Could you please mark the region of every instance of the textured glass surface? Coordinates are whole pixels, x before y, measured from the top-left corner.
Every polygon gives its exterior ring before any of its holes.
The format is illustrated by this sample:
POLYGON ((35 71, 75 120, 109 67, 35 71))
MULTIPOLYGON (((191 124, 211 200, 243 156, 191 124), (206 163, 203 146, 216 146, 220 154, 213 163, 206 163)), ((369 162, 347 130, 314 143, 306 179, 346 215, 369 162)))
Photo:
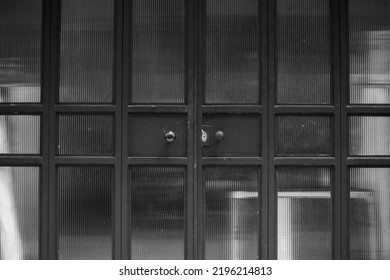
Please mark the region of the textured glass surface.
POLYGON ((131 259, 184 259, 184 191, 186 179, 186 170, 182 167, 161 167, 142 166, 130 168, 129 184, 131 196, 131 259))
POLYGON ((390 259, 390 168, 350 168, 350 200, 349 204, 350 230, 350 259, 390 259))
POLYGON ((42 0, 0 0, 0 103, 37 103, 41 102, 40 85, 41 44, 41 22, 42 0))
POLYGON ((350 103, 355 104, 390 104, 390 18, 389 14, 390 8, 390 1, 386 0, 349 0, 349 32, 350 64, 350 103))
POLYGON ((206 209, 205 226, 205 255, 206 259, 258 259, 258 220, 259 202, 258 193, 260 186, 260 172, 258 168, 252 167, 207 167, 205 171, 206 209))
POLYGON ((111 228, 112 218, 112 192, 114 185, 114 175, 113 168, 100 166, 72 166, 66 167, 62 166, 57 169, 58 191, 58 242, 59 248, 58 255, 59 259, 112 259, 112 232, 111 228))
POLYGON ((181 0, 133 0, 133 6, 132 60, 132 95, 130 99, 132 103, 185 103, 185 1, 181 0))
POLYGON ((206 52, 206 72, 205 99, 206 103, 259 103, 259 97, 259 18, 257 0, 207 0, 207 17, 206 52))
POLYGON ((349 123, 350 126, 349 131, 349 151, 350 155, 390 155, 390 117, 386 116, 349 116, 349 123))
POLYGON ((333 140, 332 123, 332 117, 324 116, 285 116, 277 116, 277 124, 276 141, 277 155, 331 155, 332 153, 333 140))
POLYGON ((58 153, 62 155, 110 155, 114 153, 114 118, 112 115, 108 115, 100 114, 102 115, 71 114, 67 115, 59 115, 58 118, 59 140, 58 149, 58 153))
POLYGON ((0 154, 36 154, 40 153, 40 116, 36 115, 0 115, 0 154))
POLYGON ((8 167, 0 166, 0 255, 0 259, 38 259, 38 247, 39 215, 39 206, 38 202, 39 190, 39 167, 8 167))
POLYGON ((72 103, 80 102, 85 103, 111 103, 113 98, 112 92, 113 84, 113 13, 114 0, 61 0, 61 38, 59 102, 72 103))
POLYGON ((277 104, 331 104, 330 51, 331 42, 330 37, 330 20, 329 11, 330 7, 329 0, 277 0, 277 67, 278 71, 277 76, 277 104))
POLYGON ((281 167, 276 169, 276 181, 278 192, 278 259, 331 259, 331 249, 332 245, 331 238, 332 232, 331 189, 333 185, 333 180, 331 168, 299 167, 281 167))

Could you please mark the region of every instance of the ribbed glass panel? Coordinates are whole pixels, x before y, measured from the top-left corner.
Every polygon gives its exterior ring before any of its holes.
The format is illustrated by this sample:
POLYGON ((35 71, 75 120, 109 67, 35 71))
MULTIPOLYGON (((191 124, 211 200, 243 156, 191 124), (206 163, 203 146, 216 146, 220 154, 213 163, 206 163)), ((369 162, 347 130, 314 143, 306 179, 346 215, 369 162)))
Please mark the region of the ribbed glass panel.
POLYGON ((349 3, 349 26, 350 70, 350 103, 355 104, 390 104, 390 11, 390 1, 386 0, 351 0, 349 3))
POLYGON ((331 190, 333 185, 333 177, 331 168, 299 167, 281 167, 276 169, 276 181, 278 192, 278 259, 331 259, 331 250, 332 244, 331 240, 332 230, 331 190))
POLYGON ((67 167, 58 167, 57 173, 58 187, 58 242, 59 248, 58 255, 59 259, 112 259, 112 232, 111 228, 112 220, 112 196, 114 184, 114 175, 113 168, 100 166, 71 166, 67 167))
POLYGON ((277 0, 277 67, 278 71, 277 76, 277 104, 330 104, 332 101, 331 95, 330 52, 331 41, 330 36, 330 18, 329 14, 330 6, 329 0, 277 0))
POLYGON ((132 167, 130 171, 129 184, 131 196, 131 259, 184 259, 184 191, 186 179, 186 170, 182 167, 161 167, 141 166, 139 167, 132 167))
POLYGON ((38 199, 39 193, 39 167, 6 167, 0 166, 0 255, 0 259, 38 259, 39 209, 38 199))
POLYGON ((0 103, 39 103, 41 100, 41 79, 40 75, 41 51, 41 32, 42 0, 0 0, 0 103))
POLYGON ((206 72, 205 99, 206 103, 259 103, 259 98, 259 21, 258 4, 256 0, 207 0, 207 20, 206 63, 206 72))
POLYGON ((36 115, 0 115, 0 154, 36 154, 40 153, 40 116, 36 115))
POLYGON ((349 204, 350 246, 350 259, 390 259, 390 168, 350 168, 350 200, 349 204))
POLYGON ((83 103, 111 103, 113 99, 112 91, 113 87, 113 13, 114 0, 61 0, 61 25, 60 70, 59 102, 72 103, 80 102, 83 103))
POLYGON ((284 115, 282 116, 277 116, 277 126, 276 139, 277 143, 276 147, 277 151, 276 150, 277 155, 331 155, 333 151, 333 133, 332 124, 333 120, 332 117, 324 116, 296 116, 284 115))
POLYGON ((204 169, 205 177, 206 203, 205 232, 205 255, 206 259, 258 259, 258 220, 259 202, 260 176, 260 170, 255 167, 209 167, 204 169))
POLYGON ((59 136, 58 153, 62 155, 112 155, 114 152, 114 116, 101 114, 101 115, 70 114, 68 115, 59 115, 58 120, 59 136))
POLYGON ((349 131, 349 151, 350 155, 390 155, 390 116, 349 116, 349 123, 350 126, 349 131))
POLYGON ((132 41, 132 91, 130 99, 132 103, 185 103, 185 1, 181 0, 134 0, 132 11, 133 26, 132 41))

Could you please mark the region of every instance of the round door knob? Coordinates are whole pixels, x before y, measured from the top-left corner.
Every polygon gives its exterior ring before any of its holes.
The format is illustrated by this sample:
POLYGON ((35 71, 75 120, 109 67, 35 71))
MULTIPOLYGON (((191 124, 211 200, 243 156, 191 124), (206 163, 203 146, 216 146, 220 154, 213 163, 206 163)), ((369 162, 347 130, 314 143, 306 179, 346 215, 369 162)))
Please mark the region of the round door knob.
POLYGON ((176 136, 174 132, 172 131, 170 131, 166 133, 165 136, 166 141, 169 143, 173 142, 176 138, 176 136))
POLYGON ((215 135, 215 139, 219 141, 223 139, 224 138, 224 134, 223 131, 217 131, 215 135))

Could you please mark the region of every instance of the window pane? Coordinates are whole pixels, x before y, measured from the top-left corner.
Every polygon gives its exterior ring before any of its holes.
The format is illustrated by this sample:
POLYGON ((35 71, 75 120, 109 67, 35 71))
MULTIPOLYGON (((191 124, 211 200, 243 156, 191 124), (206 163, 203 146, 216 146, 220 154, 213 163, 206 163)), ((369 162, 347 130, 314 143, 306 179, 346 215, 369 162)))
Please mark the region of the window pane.
POLYGON ((350 208, 350 259, 390 259, 390 190, 389 186, 390 178, 390 168, 350 168, 350 208))
POLYGON ((39 221, 39 206, 38 202, 39 188, 39 167, 8 167, 0 166, 0 253, 1 251, 0 259, 38 259, 39 221))
POLYGON ((130 100, 134 103, 185 103, 185 1, 181 0, 133 0, 133 6, 132 61, 132 96, 130 100))
POLYGON ((59 102, 106 103, 111 103, 113 98, 112 92, 113 84, 113 12, 114 0, 61 0, 61 41, 60 74, 59 102))
POLYGON ((349 151, 350 155, 390 155, 390 117, 372 116, 350 116, 349 119, 350 130, 349 139, 349 151))
POLYGON ((389 14, 390 8, 390 2, 387 0, 355 0, 349 2, 349 36, 350 58, 350 103, 355 104, 390 104, 390 18, 389 14))
POLYGON ((111 115, 87 115, 80 114, 76 115, 58 115, 59 138, 58 153, 62 155, 112 155, 114 152, 114 117, 111 115))
POLYGON ((184 192, 186 177, 186 172, 185 168, 179 167, 133 167, 130 172, 129 183, 131 198, 131 259, 184 259, 184 192))
POLYGON ((277 133, 276 137, 277 141, 277 155, 331 155, 333 151, 333 140, 332 117, 324 116, 277 116, 277 133))
POLYGON ((18 103, 22 102, 29 103, 39 103, 41 100, 40 78, 41 48, 41 20, 42 0, 0 0, 0 103, 18 103))
POLYGON ((207 167, 205 171, 206 204, 205 233, 205 255, 206 259, 258 259, 258 220, 259 204, 260 172, 258 168, 252 167, 207 167))
POLYGON ((0 115, 0 154, 40 154, 40 116, 34 115, 0 115))
POLYGON ((206 103, 259 103, 259 26, 258 1, 254 0, 207 0, 207 30, 206 55, 207 59, 206 64, 206 80, 205 99, 206 103))
POLYGON ((112 232, 111 228, 112 218, 112 192, 114 185, 114 175, 113 168, 109 167, 93 166, 82 166, 78 167, 58 167, 57 173, 58 183, 58 229, 59 259, 112 259, 112 232))
POLYGON ((281 167, 276 170, 276 180, 278 191, 278 259, 331 259, 331 248, 332 244, 331 239, 332 232, 331 189, 333 185, 333 180, 331 168, 281 167))
POLYGON ((330 32, 329 0, 278 0, 277 5, 277 50, 278 54, 277 59, 278 78, 277 89, 277 104, 331 104, 330 75, 330 47, 331 43, 330 32))

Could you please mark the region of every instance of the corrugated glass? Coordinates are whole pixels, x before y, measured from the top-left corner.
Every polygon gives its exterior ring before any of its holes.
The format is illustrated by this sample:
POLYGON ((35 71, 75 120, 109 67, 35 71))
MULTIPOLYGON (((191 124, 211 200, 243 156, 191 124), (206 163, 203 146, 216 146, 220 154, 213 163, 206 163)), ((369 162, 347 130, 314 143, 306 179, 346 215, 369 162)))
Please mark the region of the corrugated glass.
POLYGON ((186 171, 184 167, 178 167, 140 166, 130 168, 129 186, 131 195, 131 259, 184 259, 184 190, 186 182, 186 171))
POLYGON ((206 209, 205 218, 205 259, 258 259, 258 242, 259 229, 258 224, 260 177, 260 172, 258 168, 254 167, 208 167, 204 169, 205 176, 206 209))
POLYGON ((58 259, 84 259, 88 260, 97 259, 112 259, 112 196, 114 184, 114 173, 112 167, 100 166, 60 166, 57 170, 58 194, 58 259))
POLYGON ((181 0, 134 0, 132 11, 133 28, 132 37, 132 83, 131 103, 185 103, 185 97, 185 1, 181 0))

